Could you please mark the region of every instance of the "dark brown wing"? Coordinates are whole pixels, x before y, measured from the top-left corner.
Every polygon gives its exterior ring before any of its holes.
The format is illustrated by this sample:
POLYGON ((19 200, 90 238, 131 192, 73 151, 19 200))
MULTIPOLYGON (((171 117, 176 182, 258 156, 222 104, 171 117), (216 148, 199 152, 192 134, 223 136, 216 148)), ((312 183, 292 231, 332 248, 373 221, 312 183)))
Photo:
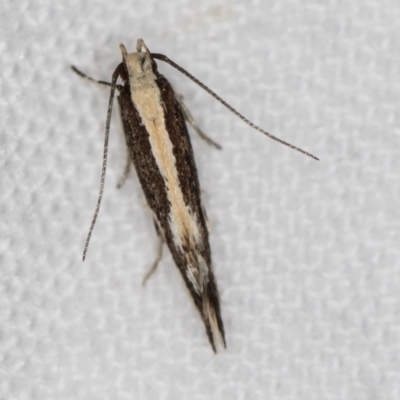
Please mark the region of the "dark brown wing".
POLYGON ((172 144, 179 184, 185 204, 189 207, 196 221, 199 239, 195 243, 190 237, 184 238, 182 247, 177 246, 169 218, 171 207, 166 184, 153 155, 148 133, 141 121, 139 115, 132 102, 128 83, 120 91, 119 101, 122 119, 128 148, 140 182, 149 206, 152 210, 177 266, 203 319, 212 348, 216 352, 216 341, 220 341, 225 346, 224 330, 220 312, 220 303, 216 284, 212 270, 211 255, 205 217, 202 206, 200 188, 192 149, 187 129, 180 106, 176 99, 172 88, 165 78, 159 75, 157 81, 161 96, 165 117, 166 129, 172 144))

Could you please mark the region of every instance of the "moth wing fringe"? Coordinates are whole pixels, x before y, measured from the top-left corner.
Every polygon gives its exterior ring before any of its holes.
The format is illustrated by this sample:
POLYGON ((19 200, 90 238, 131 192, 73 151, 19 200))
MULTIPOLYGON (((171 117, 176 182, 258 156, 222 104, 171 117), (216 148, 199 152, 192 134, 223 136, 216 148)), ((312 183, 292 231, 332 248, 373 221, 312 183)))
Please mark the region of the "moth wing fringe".
POLYGON ((223 324, 220 312, 220 308, 219 299, 212 299, 207 290, 203 293, 202 300, 202 306, 201 315, 204 322, 209 340, 215 354, 219 348, 226 348, 226 344, 223 324), (217 300, 217 303, 214 301, 217 300))

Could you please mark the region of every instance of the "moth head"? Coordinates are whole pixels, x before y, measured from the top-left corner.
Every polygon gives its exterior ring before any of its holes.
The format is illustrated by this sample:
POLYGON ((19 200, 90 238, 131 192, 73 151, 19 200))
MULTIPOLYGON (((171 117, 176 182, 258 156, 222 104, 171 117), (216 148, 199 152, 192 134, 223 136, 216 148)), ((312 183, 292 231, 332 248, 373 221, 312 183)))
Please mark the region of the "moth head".
POLYGON ((131 84, 143 82, 149 79, 157 79, 154 73, 154 69, 155 64, 151 57, 150 53, 146 52, 127 53, 125 46, 122 43, 120 46, 122 53, 123 59, 131 84))

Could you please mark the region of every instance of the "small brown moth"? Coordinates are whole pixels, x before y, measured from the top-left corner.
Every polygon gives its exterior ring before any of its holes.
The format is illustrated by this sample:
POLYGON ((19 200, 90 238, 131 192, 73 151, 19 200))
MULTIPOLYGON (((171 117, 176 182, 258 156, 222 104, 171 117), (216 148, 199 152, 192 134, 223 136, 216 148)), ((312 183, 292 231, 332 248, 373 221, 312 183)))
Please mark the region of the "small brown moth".
POLYGON ((153 215, 156 230, 160 240, 157 258, 143 282, 154 272, 161 258, 163 243, 166 243, 201 316, 213 351, 217 352, 217 343, 226 347, 224 328, 221 316, 219 295, 212 269, 211 255, 205 211, 201 201, 201 193, 191 145, 185 120, 189 122, 204 140, 216 147, 220 147, 205 135, 198 127, 180 97, 175 93, 167 79, 157 71, 156 59, 166 62, 191 79, 253 128, 273 139, 318 161, 315 156, 275 137, 255 125, 240 114, 213 92, 186 71, 164 55, 150 52, 142 39, 138 39, 135 53, 127 53, 125 46, 121 44, 122 60, 113 73, 111 83, 93 80, 72 66, 72 69, 82 77, 111 87, 106 125, 102 172, 99 197, 84 249, 83 259, 85 259, 90 239, 99 211, 103 193, 105 177, 110 123, 115 89, 119 91, 118 101, 129 154, 124 174, 119 186, 124 182, 129 172, 131 162, 133 162, 146 199, 153 215), (122 79, 123 85, 117 84, 118 77, 122 79))

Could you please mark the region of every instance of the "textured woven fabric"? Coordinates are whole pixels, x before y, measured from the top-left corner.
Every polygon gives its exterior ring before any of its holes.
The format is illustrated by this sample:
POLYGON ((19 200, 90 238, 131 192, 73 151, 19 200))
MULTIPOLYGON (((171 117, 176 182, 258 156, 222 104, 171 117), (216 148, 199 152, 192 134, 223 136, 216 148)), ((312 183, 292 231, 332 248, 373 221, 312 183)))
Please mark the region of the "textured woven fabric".
POLYGON ((400 4, 397 0, 311 1, 191 1, 187 0, 79 1, 2 0, 0 21, 0 399, 79 399, 310 400, 396 400, 400 398, 400 219, 399 212, 400 190, 400 59, 399 34, 400 4), (200 127, 223 146, 223 151, 214 150, 193 134, 192 139, 211 230, 214 269, 219 284, 228 349, 214 357, 202 324, 167 250, 157 272, 143 289, 141 280, 155 257, 157 241, 151 219, 134 172, 120 191, 115 186, 124 168, 126 153, 117 107, 112 120, 108 168, 103 203, 85 263, 81 261, 83 245, 95 207, 99 185, 108 90, 81 79, 69 69, 70 63, 97 79, 108 80, 120 59, 119 42, 134 52, 137 37, 143 37, 150 50, 168 55, 215 91, 248 118, 274 134, 317 155, 322 161, 315 161, 267 139, 243 123, 184 76, 159 62, 160 68, 185 100, 200 127))

